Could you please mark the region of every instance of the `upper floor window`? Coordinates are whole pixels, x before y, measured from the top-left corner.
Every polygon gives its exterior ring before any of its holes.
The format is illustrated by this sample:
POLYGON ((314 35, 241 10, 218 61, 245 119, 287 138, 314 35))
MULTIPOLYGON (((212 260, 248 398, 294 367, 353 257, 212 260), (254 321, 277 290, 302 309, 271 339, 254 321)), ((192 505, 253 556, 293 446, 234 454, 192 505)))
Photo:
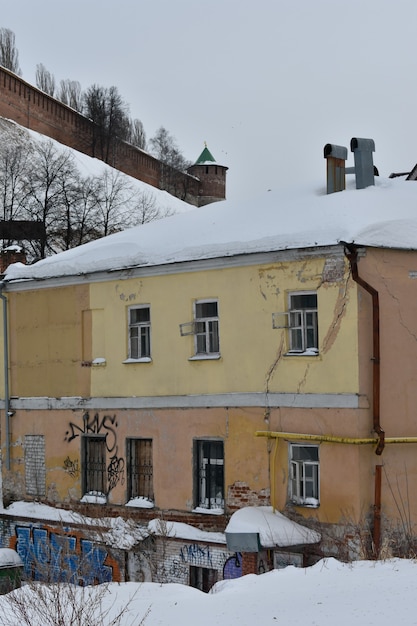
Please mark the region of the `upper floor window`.
POLYGON ((195 350, 196 354, 206 354, 219 353, 219 334, 218 303, 214 299, 213 301, 197 301, 195 305, 195 350))
POLYGON ((313 293, 294 293, 289 295, 289 343, 290 351, 299 352, 305 352, 310 349, 318 350, 318 335, 317 312, 317 294, 313 293))
POLYGON ((288 335, 289 353, 296 354, 318 354, 318 327, 317 304, 317 294, 314 292, 294 292, 289 294, 288 299, 288 313, 273 313, 273 328, 288 328, 288 335))
POLYGON ((194 335, 194 349, 196 358, 218 358, 220 350, 219 345, 219 331, 218 300, 199 300, 194 303, 194 318, 193 322, 180 324, 181 336, 194 335))
POLYGON ((319 447, 316 445, 306 445, 290 444, 290 499, 294 504, 306 506, 318 506, 319 502, 319 447))
POLYGON ((129 359, 138 360, 149 360, 151 356, 151 336, 150 307, 146 305, 131 307, 128 309, 129 323, 129 334, 128 357, 129 359))

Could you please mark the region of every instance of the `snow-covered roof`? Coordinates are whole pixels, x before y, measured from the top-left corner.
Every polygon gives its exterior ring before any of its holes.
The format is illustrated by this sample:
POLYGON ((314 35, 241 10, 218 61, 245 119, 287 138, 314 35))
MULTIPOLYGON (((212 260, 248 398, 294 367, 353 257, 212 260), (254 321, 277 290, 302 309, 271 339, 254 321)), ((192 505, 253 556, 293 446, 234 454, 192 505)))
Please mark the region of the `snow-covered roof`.
POLYGON ((318 543, 321 538, 320 534, 289 519, 271 507, 262 506, 260 507, 247 507, 237 510, 231 517, 225 531, 226 533, 259 533, 260 544, 265 548, 280 547, 285 547, 318 543))
POLYGON ((16 551, 10 548, 0 548, 0 569, 6 568, 10 567, 23 566, 23 563, 21 558, 16 551))
POLYGON ((41 279, 136 267, 145 267, 244 254, 323 246, 332 246, 344 241, 369 246, 417 250, 417 186, 412 180, 376 178, 376 185, 359 191, 353 188, 354 181, 349 181, 350 187, 345 191, 326 195, 325 184, 300 186, 296 189, 272 190, 239 202, 231 200, 214 203, 121 232, 47 258, 31 266, 12 264, 6 272, 6 280, 41 279))

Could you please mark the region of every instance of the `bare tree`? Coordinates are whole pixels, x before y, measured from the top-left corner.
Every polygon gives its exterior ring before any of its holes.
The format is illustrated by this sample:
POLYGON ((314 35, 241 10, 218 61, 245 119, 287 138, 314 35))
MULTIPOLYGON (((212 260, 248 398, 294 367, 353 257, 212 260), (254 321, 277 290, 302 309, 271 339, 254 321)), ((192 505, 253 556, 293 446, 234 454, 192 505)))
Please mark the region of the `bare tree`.
POLYGON ((136 195, 132 202, 131 219, 131 226, 141 225, 166 217, 173 216, 174 212, 170 207, 161 208, 157 203, 154 195, 150 192, 145 192, 145 191, 136 195))
POLYGON ((61 80, 57 97, 60 101, 69 106, 78 112, 82 112, 83 106, 83 99, 80 82, 67 79, 65 80, 61 80))
POLYGON ((0 142, 0 211, 1 219, 5 220, 22 219, 25 211, 25 202, 27 193, 26 184, 30 157, 33 151, 32 145, 26 131, 6 120, 0 120, 0 132, 3 136, 7 135, 7 141, 0 142))
POLYGON ((0 65, 8 69, 16 74, 20 75, 21 71, 19 64, 18 52, 15 43, 15 34, 10 29, 4 28, 0 28, 0 65))
POLYGON ((97 85, 93 85, 84 93, 84 113, 88 117, 96 124, 93 133, 93 154, 97 154, 104 161, 111 164, 117 144, 117 140, 126 140, 129 136, 130 123, 128 115, 128 107, 119 94, 116 87, 105 88, 97 85))
POLYGON ((50 73, 42 63, 36 65, 36 86, 45 93, 54 98, 55 92, 55 80, 54 76, 50 73))
POLYGON ((126 177, 118 171, 106 169, 102 175, 97 181, 96 192, 96 213, 97 237, 104 236, 123 230, 130 219, 130 214, 131 202, 134 196, 134 192, 126 177))
POLYGON ((146 149, 146 136, 144 128, 142 123, 139 119, 135 119, 130 121, 129 132, 127 139, 131 144, 141 149, 146 149))
POLYGON ((56 147, 52 140, 35 143, 34 154, 29 174, 26 188, 27 194, 27 212, 28 218, 42 223, 45 229, 46 235, 44 239, 30 243, 34 257, 38 259, 43 258, 48 254, 56 252, 53 245, 53 239, 49 236, 56 230, 60 220, 60 215, 65 208, 65 197, 64 190, 76 176, 76 170, 71 152, 67 150, 62 152, 56 147))
POLYGON ((161 163, 161 184, 162 188, 179 197, 185 198, 187 191, 187 180, 183 174, 192 163, 187 161, 179 149, 175 139, 162 125, 157 131, 155 135, 149 142, 152 148, 153 153, 161 163))

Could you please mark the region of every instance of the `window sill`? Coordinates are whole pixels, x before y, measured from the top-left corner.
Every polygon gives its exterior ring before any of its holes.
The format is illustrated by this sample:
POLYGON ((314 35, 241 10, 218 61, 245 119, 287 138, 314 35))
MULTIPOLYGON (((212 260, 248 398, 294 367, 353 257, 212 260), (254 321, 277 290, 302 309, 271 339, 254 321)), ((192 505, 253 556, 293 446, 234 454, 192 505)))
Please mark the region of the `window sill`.
POLYGON ((129 358, 123 361, 123 364, 142 363, 148 363, 152 362, 152 359, 149 357, 142 357, 144 358, 136 359, 129 358))
POLYGON ((220 353, 214 353, 210 354, 198 354, 188 358, 189 361, 210 360, 219 360, 221 357, 220 353))
POLYGON ((223 515, 224 513, 224 509, 222 508, 212 508, 210 509, 202 507, 197 507, 191 511, 193 512, 191 513, 196 513, 212 515, 223 515))
POLYGON ((316 349, 310 349, 302 352, 300 351, 289 351, 285 353, 285 356, 301 356, 305 357, 307 356, 312 357, 316 357, 320 354, 318 350, 316 349))
POLYGON ((155 505, 153 501, 147 498, 143 497, 136 497, 131 499, 124 505, 128 507, 138 508, 142 508, 150 509, 155 507, 155 505))
POLYGON ((80 499, 80 503, 99 504, 103 505, 107 503, 107 499, 105 495, 99 492, 88 492, 80 499))
POLYGON ((313 499, 312 500, 311 502, 307 501, 291 501, 291 504, 294 506, 306 508, 311 508, 315 509, 320 507, 320 502, 313 499))

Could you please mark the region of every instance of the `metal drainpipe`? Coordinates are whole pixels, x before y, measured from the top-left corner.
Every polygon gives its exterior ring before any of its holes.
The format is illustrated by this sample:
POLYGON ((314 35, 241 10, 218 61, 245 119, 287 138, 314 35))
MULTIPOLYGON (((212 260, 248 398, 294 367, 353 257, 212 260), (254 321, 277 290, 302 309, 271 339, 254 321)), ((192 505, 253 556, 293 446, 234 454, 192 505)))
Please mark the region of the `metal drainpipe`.
POLYGON ((3 335, 4 349, 3 353, 4 379, 4 392, 5 396, 4 400, 5 420, 6 459, 6 468, 8 472, 10 469, 10 409, 9 386, 9 365, 8 342, 8 326, 7 303, 7 298, 3 295, 4 282, 0 282, 0 297, 3 302, 3 335))
MULTIPOLYGON (((357 260, 358 258, 358 250, 356 245, 345 243, 345 255, 349 261, 353 280, 370 294, 372 299, 373 355, 373 428, 379 439, 375 453, 380 456, 384 450, 385 442, 385 432, 382 428, 380 422, 380 326, 379 295, 377 290, 359 276, 357 260)), ((373 540, 375 553, 378 557, 380 547, 381 509, 381 467, 380 465, 375 468, 373 531, 373 540)))

